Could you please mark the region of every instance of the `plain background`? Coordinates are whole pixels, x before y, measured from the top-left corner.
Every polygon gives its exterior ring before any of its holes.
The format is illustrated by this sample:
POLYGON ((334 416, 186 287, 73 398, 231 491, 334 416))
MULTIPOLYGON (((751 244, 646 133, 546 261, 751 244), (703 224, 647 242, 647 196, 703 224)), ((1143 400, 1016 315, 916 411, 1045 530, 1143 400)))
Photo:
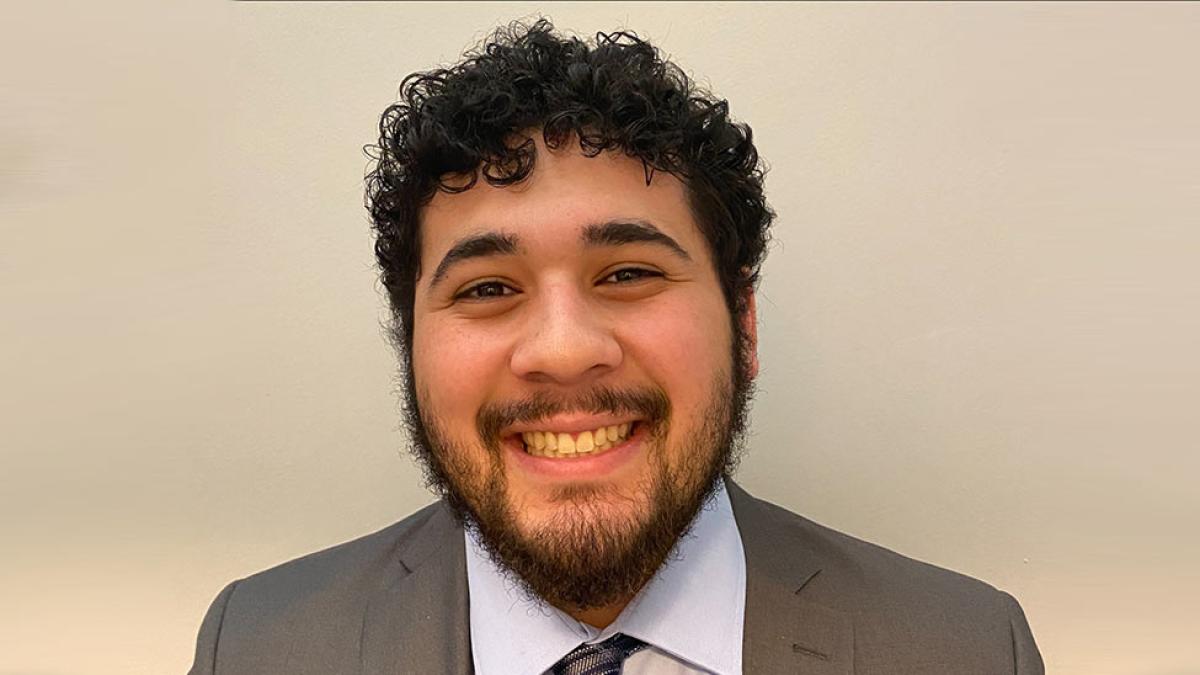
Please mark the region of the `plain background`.
POLYGON ((770 169, 767 192, 779 216, 759 298, 762 369, 748 454, 738 478, 751 491, 836 528, 1003 587, 1022 601, 1051 672, 1069 675, 1179 675, 1200 673, 1200 426, 1200 95, 1200 4, 1094 4, 425 4, 213 3, 18 5, 5 10, 0 121, 0 674, 119 675, 184 672, 203 611, 226 581, 379 528, 430 501, 398 429, 395 359, 383 337, 384 303, 377 285, 362 197, 363 153, 403 74, 450 62, 495 25, 540 12, 582 35, 627 26, 638 31, 731 102, 734 116, 750 123, 770 169))

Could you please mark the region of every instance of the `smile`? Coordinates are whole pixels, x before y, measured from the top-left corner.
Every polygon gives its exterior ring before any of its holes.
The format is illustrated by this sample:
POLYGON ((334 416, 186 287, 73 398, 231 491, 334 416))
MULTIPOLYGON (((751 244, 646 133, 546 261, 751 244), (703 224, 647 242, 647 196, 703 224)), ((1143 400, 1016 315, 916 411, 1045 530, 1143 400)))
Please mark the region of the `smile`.
POLYGON ((602 426, 595 429, 574 433, 547 431, 529 431, 521 434, 525 450, 528 454, 541 457, 562 458, 600 453, 612 448, 628 438, 636 424, 627 422, 617 425, 602 426))

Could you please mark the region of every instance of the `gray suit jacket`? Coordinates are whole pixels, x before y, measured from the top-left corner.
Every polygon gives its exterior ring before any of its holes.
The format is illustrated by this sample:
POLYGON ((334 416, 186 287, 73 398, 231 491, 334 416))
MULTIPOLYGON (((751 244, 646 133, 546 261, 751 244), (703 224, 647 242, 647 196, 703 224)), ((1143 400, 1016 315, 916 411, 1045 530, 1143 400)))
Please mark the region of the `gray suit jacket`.
MULTIPOLYGON (((753 497, 729 481, 729 494, 748 561, 743 664, 745 674, 800 673, 815 675, 997 674, 1043 675, 1043 664, 1021 609, 1012 597, 979 581, 907 558, 839 533, 753 497)), ((446 507, 438 502, 377 533, 290 562, 230 584, 217 597, 201 625, 192 675, 385 675, 472 672, 464 537, 446 507)))

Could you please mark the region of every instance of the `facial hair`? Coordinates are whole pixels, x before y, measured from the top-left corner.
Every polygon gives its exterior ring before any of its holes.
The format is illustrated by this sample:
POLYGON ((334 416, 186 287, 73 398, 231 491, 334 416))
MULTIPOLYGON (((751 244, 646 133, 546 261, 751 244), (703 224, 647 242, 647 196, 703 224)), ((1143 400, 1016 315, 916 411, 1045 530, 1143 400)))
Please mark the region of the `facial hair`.
POLYGON ((490 558, 530 596, 562 609, 589 610, 628 600, 652 578, 687 531, 724 476, 731 474, 739 460, 746 414, 753 387, 744 359, 743 337, 735 325, 733 371, 717 375, 700 426, 686 435, 679 448, 665 448, 672 421, 669 397, 658 388, 622 389, 599 387, 569 400, 538 395, 523 400, 482 406, 476 418, 476 431, 485 453, 483 469, 466 453, 474 451, 451 441, 435 411, 421 406, 412 369, 407 358, 404 416, 413 451, 423 467, 428 486, 443 497, 462 526, 473 529, 490 558), (499 432, 512 424, 534 422, 561 412, 581 412, 637 417, 646 430, 645 443, 652 471, 636 488, 637 495, 620 495, 594 485, 567 486, 555 493, 556 512, 527 533, 518 525, 513 497, 508 490, 499 432), (636 502, 620 517, 614 515, 613 500, 636 502), (678 467, 668 464, 669 457, 680 458, 678 467))

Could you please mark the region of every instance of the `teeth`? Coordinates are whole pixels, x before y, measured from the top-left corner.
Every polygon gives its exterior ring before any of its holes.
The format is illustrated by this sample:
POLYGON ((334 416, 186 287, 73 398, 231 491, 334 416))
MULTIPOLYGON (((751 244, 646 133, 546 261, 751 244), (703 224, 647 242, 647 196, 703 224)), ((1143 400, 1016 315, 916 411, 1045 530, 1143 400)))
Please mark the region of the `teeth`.
POLYGON ((565 455, 574 455, 576 452, 576 445, 574 440, 568 433, 558 433, 558 453, 565 455))
POLYGON ((595 447, 594 437, 592 432, 586 431, 580 434, 575 444, 577 453, 587 453, 592 451, 595 447))
POLYGON ((574 456, 607 450, 623 441, 628 435, 631 427, 630 422, 617 425, 612 425, 582 432, 577 435, 544 431, 523 432, 521 435, 528 453, 535 456, 554 457, 574 456))

